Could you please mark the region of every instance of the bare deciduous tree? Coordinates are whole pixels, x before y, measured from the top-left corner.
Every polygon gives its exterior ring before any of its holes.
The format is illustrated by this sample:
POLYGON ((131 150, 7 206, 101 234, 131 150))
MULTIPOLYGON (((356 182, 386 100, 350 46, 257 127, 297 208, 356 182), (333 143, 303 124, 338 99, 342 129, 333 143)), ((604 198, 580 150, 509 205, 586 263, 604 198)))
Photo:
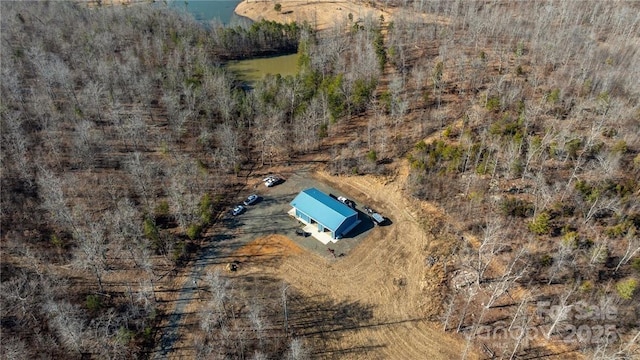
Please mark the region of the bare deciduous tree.
POLYGON ((88 340, 85 333, 87 327, 86 322, 81 313, 79 308, 67 302, 57 302, 50 300, 45 305, 45 312, 50 316, 51 325, 56 331, 61 340, 63 345, 68 349, 78 353, 81 353, 87 350, 88 340))
POLYGON ((573 294, 575 289, 570 288, 564 293, 559 296, 559 304, 553 308, 558 310, 553 311, 549 314, 551 318, 552 322, 545 336, 549 339, 554 332, 558 324, 567 319, 568 313, 572 306, 568 301, 569 297, 573 294))
POLYGON ((29 138, 23 129, 23 115, 19 112, 10 112, 7 114, 2 116, 2 126, 3 130, 2 134, 4 139, 3 144, 7 147, 6 150, 8 156, 12 161, 14 168, 18 173, 23 181, 30 183, 32 183, 31 166, 28 160, 28 155, 27 151, 29 146, 29 138))
POLYGON ((288 359, 295 360, 300 360, 307 359, 309 355, 308 351, 303 340, 299 338, 294 338, 290 341, 289 346, 288 359))
POLYGON ((218 270, 214 272, 208 271, 204 278, 205 283, 211 295, 211 300, 215 314, 217 313, 219 325, 221 325, 225 322, 227 314, 226 303, 229 296, 228 290, 230 285, 228 280, 222 277, 221 272, 218 270))
POLYGON ((97 145, 101 142, 95 131, 94 122, 87 120, 83 120, 76 124, 75 128, 73 141, 74 145, 74 158, 79 160, 78 161, 87 168, 93 165, 95 157, 96 157, 97 145))
POLYGON ((255 332, 259 342, 258 346, 260 351, 264 351, 264 344, 266 336, 265 331, 268 327, 266 320, 263 314, 263 311, 258 303, 250 304, 249 313, 249 318, 252 328, 255 332))
POLYGON ((565 266, 565 262, 571 257, 574 251, 573 247, 574 245, 569 241, 560 241, 558 245, 557 249, 553 256, 553 264, 549 271, 549 276, 548 285, 552 284, 553 280, 561 273, 565 266))
POLYGON ((614 271, 617 272, 621 266, 627 263, 636 253, 640 252, 640 237, 637 232, 635 226, 631 226, 627 231, 625 238, 627 245, 623 254, 619 262, 614 271))
POLYGON ((21 338, 10 336, 8 336, 3 339, 2 344, 2 356, 8 360, 19 360, 28 358, 32 358, 34 355, 29 349, 28 345, 21 338))
POLYGON ((503 242, 503 226, 498 218, 492 217, 491 219, 487 220, 483 235, 481 244, 478 248, 478 252, 476 265, 477 277, 476 282, 478 286, 483 280, 484 274, 497 254, 504 249, 506 245, 503 242))
POLYGON ((62 180, 50 171, 46 169, 40 169, 37 180, 40 191, 40 195, 42 199, 42 206, 50 215, 54 223, 66 229, 76 232, 78 231, 70 210, 66 203, 66 199, 63 191, 62 180))
POLYGON ((217 128, 215 133, 218 145, 216 153, 221 167, 224 171, 236 171, 241 163, 240 152, 241 140, 237 129, 228 123, 224 123, 217 128))
POLYGON ((96 278, 100 292, 103 293, 104 291, 102 282, 104 273, 107 269, 107 260, 106 256, 108 248, 106 242, 104 225, 99 222, 93 222, 86 228, 82 228, 76 236, 76 240, 78 243, 75 262, 78 268, 90 270, 96 278))
POLYGON ((150 161, 143 158, 141 153, 135 151, 125 163, 125 167, 128 173, 131 177, 138 193, 142 198, 147 212, 151 212, 153 208, 154 190, 153 186, 154 182, 153 176, 155 175, 154 164, 150 161))

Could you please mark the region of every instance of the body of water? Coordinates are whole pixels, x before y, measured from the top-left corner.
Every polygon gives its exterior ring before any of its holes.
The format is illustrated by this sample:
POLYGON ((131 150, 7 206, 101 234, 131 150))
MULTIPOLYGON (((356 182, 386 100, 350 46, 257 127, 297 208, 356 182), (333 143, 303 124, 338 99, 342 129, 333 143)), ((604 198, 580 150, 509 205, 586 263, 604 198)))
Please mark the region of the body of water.
POLYGON ((198 21, 204 24, 208 24, 215 19, 226 25, 235 23, 233 22, 243 19, 234 13, 235 8, 242 0, 190 0, 184 1, 174 0, 166 2, 170 7, 180 11, 185 11, 191 14, 198 21))
POLYGON ((250 83, 260 79, 268 74, 279 74, 283 76, 294 75, 297 73, 299 54, 294 54, 270 57, 249 59, 237 61, 232 61, 227 64, 227 68, 237 73, 239 78, 244 81, 250 83))
MULTIPOLYGON (((237 73, 240 80, 249 83, 255 82, 268 74, 279 74, 283 76, 291 75, 295 75, 297 71, 298 54, 285 55, 270 57, 265 57, 236 61, 231 61, 226 65, 229 69, 237 73)), ((216 20, 226 25, 232 25, 247 20, 235 14, 234 9, 242 0, 205 0, 197 1, 193 0, 183 1, 174 0, 166 3, 178 11, 186 11, 205 26, 216 20)))

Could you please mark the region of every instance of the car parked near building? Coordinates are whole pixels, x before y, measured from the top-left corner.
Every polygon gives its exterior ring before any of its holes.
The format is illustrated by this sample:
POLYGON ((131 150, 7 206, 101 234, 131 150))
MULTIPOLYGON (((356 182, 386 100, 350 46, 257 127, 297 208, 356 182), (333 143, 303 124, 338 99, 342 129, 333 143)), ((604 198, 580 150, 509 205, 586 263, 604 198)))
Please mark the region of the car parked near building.
POLYGON ((283 181, 281 178, 274 176, 269 176, 263 180, 265 184, 265 186, 270 187, 272 187, 279 184, 283 181))
POLYGON ((245 207, 241 205, 237 205, 237 206, 233 208, 232 212, 231 212, 233 216, 235 216, 239 215, 245 211, 245 207))
POLYGON ((257 202, 259 198, 258 195, 254 194, 251 194, 253 195, 249 195, 244 201, 243 203, 246 207, 247 206, 251 205, 257 202))
POLYGON ((337 200, 343 203, 353 209, 357 208, 356 207, 355 202, 343 196, 339 196, 338 195, 337 200))

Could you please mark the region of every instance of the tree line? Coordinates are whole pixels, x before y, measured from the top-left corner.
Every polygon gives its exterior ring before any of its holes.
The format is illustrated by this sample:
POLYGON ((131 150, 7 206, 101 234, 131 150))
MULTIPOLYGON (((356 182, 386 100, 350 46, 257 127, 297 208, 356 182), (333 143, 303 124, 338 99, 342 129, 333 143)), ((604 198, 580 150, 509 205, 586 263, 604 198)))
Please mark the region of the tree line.
MULTIPOLYGON (((326 152, 331 172, 347 174, 387 172, 383 159, 408 158, 411 195, 437 203, 458 219, 461 239, 440 256, 447 259, 449 300, 443 307, 443 329, 468 335, 470 346, 483 337, 481 331, 502 318, 544 326, 549 338, 558 337, 563 318, 535 318, 535 303, 547 300, 566 309, 578 300, 618 307, 620 341, 584 347, 609 357, 632 340, 637 311, 638 247, 638 181, 637 60, 638 6, 632 3, 504 3, 423 1, 404 4, 393 19, 346 18, 321 35, 304 25, 259 22, 249 26, 204 28, 192 19, 157 6, 90 8, 71 3, 2 3, 2 76, 0 110, 2 124, 1 225, 3 234, 2 305, 3 353, 29 358, 38 350, 52 357, 79 357, 83 354, 128 358, 152 349, 162 308, 157 301, 159 281, 191 259, 204 235, 226 209, 240 183, 236 176, 253 165, 279 164, 318 151, 326 152), (227 59, 297 50, 301 59, 296 77, 269 76, 247 91, 223 65, 227 59), (436 22, 423 21, 419 13, 434 15, 436 22), (521 14, 541 14, 533 21, 521 14)), ((207 302, 212 315, 198 320, 205 334, 196 340, 199 353, 209 356, 217 346, 232 354, 302 352, 300 343, 264 337, 265 321, 280 330, 280 320, 267 322, 282 310, 275 299, 264 308, 245 303, 237 313, 226 307, 227 286, 219 275, 211 274, 207 302)), ((486 344, 504 357, 538 351, 515 338, 512 342, 486 344)))
POLYGON ((213 48, 216 54, 223 59, 242 59, 248 57, 295 53, 297 50, 301 31, 311 31, 309 24, 302 24, 300 25, 295 22, 284 24, 273 21, 263 20, 251 23, 248 28, 243 26, 223 26, 212 29, 212 34, 213 48))
MULTIPOLYGON (((4 2, 2 6, 2 75, 0 112, 2 120, 2 214, 3 243, 2 300, 3 354, 23 358, 33 357, 36 352, 52 357, 98 356, 116 358, 146 357, 155 345, 164 309, 159 300, 159 284, 171 277, 175 269, 188 263, 199 248, 202 237, 227 208, 240 184, 236 174, 255 163, 268 164, 319 149, 322 139, 331 135, 330 126, 349 114, 363 111, 380 68, 365 71, 335 56, 325 65, 314 58, 328 55, 323 46, 339 46, 350 56, 376 62, 370 46, 370 30, 349 35, 358 41, 352 46, 337 31, 332 39, 319 37, 305 25, 259 22, 247 27, 206 29, 192 19, 157 6, 87 8, 80 4, 47 2, 28 4, 4 2), (227 59, 299 49, 309 60, 298 77, 269 77, 247 92, 223 65, 227 59), (362 89, 352 96, 353 85, 362 89), (292 135, 302 140, 292 143, 292 135)), ((279 338, 261 352, 304 354, 300 340, 288 343, 279 338)), ((239 328, 225 327, 225 332, 244 331, 246 312, 239 328)), ((230 341, 228 353, 247 350, 230 341)), ((238 322, 218 322, 216 326, 238 322)))
POLYGON ((615 335, 571 342, 569 348, 582 350, 594 358, 614 358, 621 354, 630 354, 637 337, 637 306, 640 259, 638 196, 640 167, 638 125, 637 82, 628 76, 637 73, 638 50, 630 50, 638 29, 637 4, 567 3, 475 3, 413 2, 414 9, 441 18, 443 23, 417 25, 409 12, 395 18, 388 40, 390 60, 396 72, 391 78, 412 86, 399 97, 405 99, 421 136, 412 138, 405 151, 411 169, 411 192, 415 197, 440 204, 455 220, 460 240, 443 256, 452 259, 449 276, 450 298, 443 310, 443 329, 465 334, 470 345, 484 343, 488 356, 513 357, 550 354, 548 349, 534 347, 527 336, 502 336, 514 328, 539 329, 538 340, 551 341, 568 337, 571 327, 593 330, 593 317, 575 316, 581 303, 600 309, 616 309, 615 335), (563 310, 553 314, 536 312, 542 302, 563 310), (540 14, 534 21, 522 15, 529 13, 540 14))

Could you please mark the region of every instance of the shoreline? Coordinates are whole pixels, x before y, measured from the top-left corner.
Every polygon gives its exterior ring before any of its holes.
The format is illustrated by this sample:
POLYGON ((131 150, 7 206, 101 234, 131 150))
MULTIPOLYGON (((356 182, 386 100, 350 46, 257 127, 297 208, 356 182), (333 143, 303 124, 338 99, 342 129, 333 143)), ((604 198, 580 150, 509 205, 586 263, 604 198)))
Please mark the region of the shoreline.
POLYGON ((107 6, 124 6, 148 3, 150 4, 155 2, 158 0, 90 0, 83 3, 90 7, 107 6))

